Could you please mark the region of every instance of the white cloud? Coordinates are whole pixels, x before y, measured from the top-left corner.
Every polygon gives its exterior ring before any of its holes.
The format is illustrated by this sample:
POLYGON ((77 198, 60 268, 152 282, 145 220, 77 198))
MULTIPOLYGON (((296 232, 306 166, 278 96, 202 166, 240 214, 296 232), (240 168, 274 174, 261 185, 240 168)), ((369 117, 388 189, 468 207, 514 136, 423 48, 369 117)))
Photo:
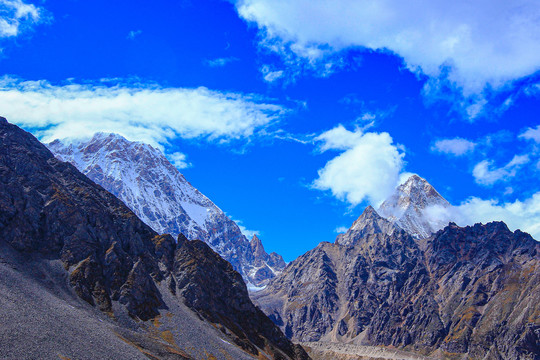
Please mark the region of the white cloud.
MULTIPOLYGON (((298 56, 313 62, 344 49, 358 47, 384 51, 389 50, 402 57, 411 71, 419 70, 431 77, 437 77, 446 72, 450 81, 463 89, 466 94, 478 93, 488 84, 495 88, 499 87, 510 81, 533 74, 540 69, 540 2, 535 0, 493 1, 481 0, 477 1, 459 0, 455 1, 431 0, 408 2, 396 0, 375 1, 365 0, 336 0, 331 2, 324 0, 236 0, 238 14, 247 21, 256 23, 261 31, 263 45, 272 50, 283 53, 284 43, 298 56)), ((472 113, 479 112, 479 106, 473 106, 468 110, 472 113)))
POLYGON ((238 61, 240 59, 233 57, 227 57, 225 58, 219 58, 208 60, 206 60, 206 64, 211 67, 222 67, 232 62, 238 61))
POLYGON ((326 163, 324 167, 318 171, 318 177, 313 184, 314 188, 322 190, 330 190, 335 197, 348 202, 354 206, 366 200, 377 207, 394 189, 399 181, 401 171, 404 165, 403 159, 404 154, 394 142, 388 133, 377 133, 373 132, 365 133, 358 129, 352 133, 340 125, 320 135, 315 140, 321 142, 319 147, 320 151, 333 150, 338 150, 343 152, 326 163))
POLYGON ((178 152, 173 152, 175 153, 166 154, 167 159, 176 167, 179 169, 183 169, 186 168, 191 167, 191 164, 187 161, 187 157, 184 153, 178 152))
POLYGON ((450 222, 454 222, 461 226, 473 225, 477 223, 486 223, 494 221, 503 221, 513 231, 519 229, 532 235, 535 239, 540 240, 540 191, 524 201, 517 200, 513 202, 500 202, 494 199, 487 200, 476 197, 471 197, 457 206, 447 207, 435 206, 424 209, 424 215, 428 221, 444 226, 450 222))
POLYGON ((246 228, 243 224, 243 221, 235 219, 229 216, 230 219, 235 222, 240 229, 243 235, 247 237, 246 238, 250 239, 255 235, 259 237, 260 235, 260 231, 256 230, 250 230, 246 228))
POLYGON ((323 152, 329 150, 345 150, 353 148, 361 139, 365 135, 360 131, 355 131, 353 132, 346 129, 343 125, 340 124, 334 128, 323 133, 315 138, 316 141, 319 142, 319 151, 323 152))
POLYGON ((447 139, 439 140, 435 142, 431 149, 433 151, 456 156, 461 156, 473 150, 476 145, 477 144, 473 142, 462 138, 455 138, 451 139, 447 139))
POLYGON ((487 105, 488 101, 482 96, 478 95, 473 98, 463 101, 465 102, 461 105, 465 107, 465 112, 467 116, 471 121, 479 117, 483 114, 485 110, 485 106, 487 105))
POLYGON ((529 128, 521 134, 520 133, 519 137, 527 140, 532 140, 537 143, 540 143, 540 125, 533 128, 529 128))
POLYGON ((456 222, 460 225, 471 225, 478 222, 504 221, 508 226, 512 230, 520 229, 531 234, 535 239, 540 240, 540 192, 537 192, 530 198, 523 201, 517 200, 514 202, 501 203, 496 200, 484 200, 479 198, 473 197, 456 207, 458 213, 456 222))
POLYGON ((284 74, 282 70, 271 70, 269 66, 267 65, 263 65, 260 70, 263 76, 263 78, 266 82, 270 82, 271 83, 283 77, 284 74))
POLYGON ((142 84, 119 84, 112 86, 96 84, 83 84, 53 85, 45 81, 23 81, 5 77, 0 79, 0 107, 2 114, 11 122, 30 128, 45 142, 58 138, 84 137, 97 132, 115 132, 131 140, 143 141, 162 148, 174 137, 193 138, 201 138, 211 141, 225 142, 229 140, 247 138, 264 129, 280 119, 288 111, 281 106, 267 103, 258 96, 214 91, 204 88, 165 88, 154 85, 142 84))
POLYGON ((483 160, 474 167, 473 174, 475 180, 478 184, 490 186, 501 180, 506 180, 511 177, 514 177, 519 169, 530 161, 529 155, 515 155, 509 163, 500 168, 492 168, 493 162, 489 160, 483 160))
POLYGON ((365 121, 370 121, 374 120, 377 116, 371 113, 366 112, 359 117, 358 116, 358 120, 365 121))
POLYGON ((142 34, 142 30, 133 30, 129 32, 126 39, 133 40, 138 36, 142 34))
POLYGON ((253 238, 255 235, 259 237, 260 235, 260 231, 254 230, 250 230, 241 225, 238 225, 241 231, 244 236, 249 239, 253 238))
POLYGON ((20 34, 22 30, 39 22, 41 18, 40 13, 42 9, 32 4, 28 4, 20 0, 0 0, 0 37, 14 37, 20 34))
POLYGON ((335 229, 334 230, 335 233, 339 234, 346 233, 348 230, 349 229, 345 226, 340 226, 335 229))

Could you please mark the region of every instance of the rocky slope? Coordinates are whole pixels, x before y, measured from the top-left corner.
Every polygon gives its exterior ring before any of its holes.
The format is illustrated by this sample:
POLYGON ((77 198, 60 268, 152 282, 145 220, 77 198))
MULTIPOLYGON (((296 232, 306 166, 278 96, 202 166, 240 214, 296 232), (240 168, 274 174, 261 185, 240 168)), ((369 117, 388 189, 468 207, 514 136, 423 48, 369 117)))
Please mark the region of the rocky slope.
POLYGON ((424 179, 416 175, 412 175, 405 183, 401 184, 389 198, 381 204, 378 210, 379 214, 406 231, 414 237, 422 239, 427 237, 449 224, 449 212, 451 205, 424 179))
POLYGON ((282 274, 271 282, 266 289, 255 295, 255 300, 270 317, 292 339, 305 342, 310 341, 345 342, 358 345, 387 346, 439 358, 509 359, 538 359, 540 355, 540 244, 524 232, 511 232, 504 223, 498 222, 462 228, 453 223, 424 241, 418 241, 394 223, 380 216, 369 206, 345 235, 340 235, 335 243, 322 243, 288 265, 282 274))
POLYGON ((169 235, 159 235, 143 222, 117 198, 79 172, 74 166, 56 159, 51 152, 31 135, 0 118, 0 266, 0 288, 3 294, 0 305, 0 358, 19 359, 35 353, 37 358, 103 358, 128 359, 146 356, 153 359, 216 358, 265 358, 284 359, 307 358, 302 349, 292 344, 250 301, 246 286, 232 266, 200 241, 191 242, 180 236, 177 242, 169 235), (45 336, 49 328, 67 329, 52 336, 45 336), (92 341, 103 346, 92 346, 92 341))
POLYGON ((249 286, 262 287, 285 267, 285 263, 279 254, 273 253, 268 256, 258 238, 254 245, 244 236, 236 223, 226 216, 224 212, 188 182, 184 177, 165 157, 160 151, 149 145, 138 142, 131 142, 118 135, 97 133, 90 140, 65 143, 57 140, 49 144, 49 148, 60 160, 70 162, 84 174, 123 201, 142 220, 160 234, 167 233, 177 236, 182 233, 190 240, 198 239, 207 243, 242 274, 249 286))

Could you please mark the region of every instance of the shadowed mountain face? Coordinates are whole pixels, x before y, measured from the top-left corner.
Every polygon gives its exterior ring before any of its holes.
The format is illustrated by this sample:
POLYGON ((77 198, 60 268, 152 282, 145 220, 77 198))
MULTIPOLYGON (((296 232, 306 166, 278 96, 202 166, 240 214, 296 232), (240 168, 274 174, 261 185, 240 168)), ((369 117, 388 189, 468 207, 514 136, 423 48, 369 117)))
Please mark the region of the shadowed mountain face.
POLYGON ((63 356, 77 358, 137 358, 132 356, 103 356, 90 346, 85 353, 73 353, 72 343, 85 343, 84 332, 73 333, 74 339, 64 341, 65 333, 58 338, 37 336, 36 342, 26 342, 28 338, 46 324, 30 313, 45 313, 53 308, 37 302, 18 300, 16 294, 34 294, 35 298, 56 299, 65 310, 64 314, 53 317, 66 322, 66 327, 72 329, 74 315, 81 317, 81 325, 93 324, 89 330, 95 340, 104 342, 112 349, 121 341, 151 358, 190 358, 194 353, 179 348, 178 343, 189 345, 196 351, 214 351, 218 358, 251 358, 265 355, 278 359, 307 357, 302 349, 292 344, 251 302, 241 277, 229 264, 202 242, 191 242, 181 237, 177 243, 170 235, 159 235, 146 225, 118 199, 82 174, 72 165, 56 159, 49 150, 32 136, 1 118, 0 125, 0 250, 0 288, 13 295, 2 299, 0 319, 27 318, 35 324, 31 329, 22 323, 6 322, 0 335, 0 354, 4 358, 21 358, 18 348, 32 352, 38 347, 53 352, 65 344, 63 356), (200 329, 192 339, 181 334, 194 328, 200 329), (11 286, 11 281, 20 281, 28 286, 20 290, 11 286), (58 296, 50 287, 61 289, 58 296), (169 327, 165 332, 159 329, 164 325, 169 327), (14 339, 8 334, 18 334, 14 339))
POLYGON ((120 135, 97 133, 90 140, 66 143, 57 140, 49 144, 49 148, 60 160, 69 162, 84 174, 119 198, 147 224, 159 233, 169 233, 175 237, 182 233, 190 240, 198 239, 206 242, 238 271, 242 274, 248 285, 263 286, 286 266, 280 255, 274 253, 267 255, 258 238, 253 245, 242 233, 238 225, 211 201, 188 182, 184 177, 165 157, 160 151, 147 144, 128 141, 120 135))
POLYGON ((540 357, 540 244, 525 233, 518 231, 511 233, 504 223, 498 222, 462 228, 452 224, 421 242, 379 215, 370 206, 345 234, 340 235, 334 244, 322 243, 294 261, 265 290, 255 295, 255 300, 270 317, 290 338, 300 341, 325 341, 350 342, 360 345, 389 346, 439 357, 464 356, 481 359, 536 359, 540 357))

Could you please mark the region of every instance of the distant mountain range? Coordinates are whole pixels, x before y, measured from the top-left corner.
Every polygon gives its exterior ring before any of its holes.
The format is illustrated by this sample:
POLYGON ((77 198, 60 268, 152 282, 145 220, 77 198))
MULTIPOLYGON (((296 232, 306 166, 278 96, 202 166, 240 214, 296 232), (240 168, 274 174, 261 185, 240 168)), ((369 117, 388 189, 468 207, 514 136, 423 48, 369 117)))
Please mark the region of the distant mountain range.
POLYGON ((377 210, 369 205, 345 233, 339 234, 333 243, 324 242, 287 265, 277 253, 267 254, 258 236, 249 241, 231 219, 184 178, 160 151, 148 145, 129 141, 115 134, 97 134, 87 141, 48 144, 54 154, 32 136, 0 117, 0 349, 0 358, 87 359, 293 359, 348 360, 360 358, 413 359, 540 359, 540 243, 518 229, 512 233, 502 221, 463 227, 447 221, 454 208, 424 179, 413 174, 377 210), (248 286, 262 291, 248 293, 248 286), (304 347, 290 341, 301 341, 304 347))
POLYGON ((282 333, 251 301, 241 275, 226 261, 202 241, 189 241, 181 234, 176 241, 169 235, 159 235, 141 220, 123 202, 81 173, 71 164, 56 159, 50 151, 30 134, 0 118, 0 332, 0 358, 5 359, 243 359, 309 359, 301 347, 290 342, 282 333))
POLYGON ((175 237, 182 234, 190 240, 198 239, 207 243, 236 269, 241 273, 251 289, 263 287, 274 277, 282 271, 286 264, 281 256, 275 253, 267 254, 260 240, 256 237, 249 241, 242 233, 237 224, 233 221, 209 199, 192 186, 178 170, 165 157, 160 151, 147 144, 128 141, 120 135, 97 133, 90 140, 82 141, 62 142, 57 140, 47 145, 58 159, 72 163, 77 169, 123 201, 142 220, 160 234, 168 233, 175 237))
POLYGON ((462 228, 453 223, 445 227, 443 223, 431 220, 425 213, 436 207, 444 210, 450 206, 427 181, 415 175, 408 179, 377 211, 370 205, 344 234, 340 234, 334 243, 324 242, 295 260, 261 292, 253 294, 254 300, 292 340, 315 343, 319 356, 327 343, 326 358, 332 358, 339 347, 331 343, 348 343, 350 349, 360 345, 381 346, 410 351, 433 358, 464 359, 540 359, 540 244, 529 235, 520 231, 511 232, 502 221, 462 228))

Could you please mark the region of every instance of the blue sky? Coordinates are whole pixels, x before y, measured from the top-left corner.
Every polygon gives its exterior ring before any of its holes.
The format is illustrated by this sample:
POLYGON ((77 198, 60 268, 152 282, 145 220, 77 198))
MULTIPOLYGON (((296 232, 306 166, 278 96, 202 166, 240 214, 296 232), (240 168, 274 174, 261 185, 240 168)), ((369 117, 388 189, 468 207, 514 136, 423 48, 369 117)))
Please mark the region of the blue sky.
POLYGON ((0 105, 2 115, 46 141, 59 137, 79 137, 98 131, 118 132, 129 139, 157 144, 191 182, 245 228, 259 233, 267 250, 280 252, 288 262, 322 241, 334 241, 337 228, 348 227, 368 204, 378 205, 407 174, 416 173, 430 181, 455 207, 455 213, 447 215, 462 224, 500 219, 540 237, 539 131, 540 89, 540 5, 534 1, 501 2, 471 1, 420 1, 405 6, 399 1, 246 0, 242 1, 201 0, 157 1, 40 1, 0 0, 0 105))

